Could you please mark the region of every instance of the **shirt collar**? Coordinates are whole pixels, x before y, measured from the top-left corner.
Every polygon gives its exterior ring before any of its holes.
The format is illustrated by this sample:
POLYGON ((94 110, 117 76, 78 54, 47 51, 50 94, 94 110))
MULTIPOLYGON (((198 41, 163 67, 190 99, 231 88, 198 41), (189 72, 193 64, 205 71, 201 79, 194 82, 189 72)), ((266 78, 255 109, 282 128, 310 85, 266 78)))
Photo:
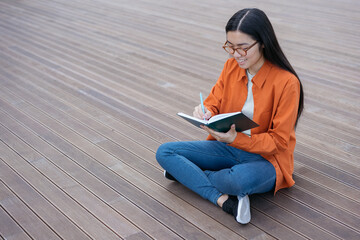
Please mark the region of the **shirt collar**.
MULTIPOLYGON (((261 88, 263 85, 272 67, 272 64, 267 60, 266 59, 263 65, 253 78, 252 81, 257 87, 261 88)), ((241 69, 240 76, 238 79, 238 81, 245 80, 246 82, 247 78, 246 71, 245 69, 241 69)))

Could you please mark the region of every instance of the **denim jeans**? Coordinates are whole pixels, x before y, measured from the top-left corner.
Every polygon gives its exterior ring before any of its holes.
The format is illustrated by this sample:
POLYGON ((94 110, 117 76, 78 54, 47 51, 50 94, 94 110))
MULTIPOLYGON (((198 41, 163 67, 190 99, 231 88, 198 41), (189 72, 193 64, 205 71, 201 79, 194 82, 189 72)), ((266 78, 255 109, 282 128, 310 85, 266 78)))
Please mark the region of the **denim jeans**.
POLYGON ((274 166, 260 155, 248 152, 229 146, 224 143, 216 141, 192 141, 190 142, 171 142, 163 144, 158 148, 156 155, 156 159, 162 167, 182 184, 206 199, 217 205, 217 199, 224 194, 234 195, 242 197, 251 194, 268 192, 275 187, 276 174, 274 166))

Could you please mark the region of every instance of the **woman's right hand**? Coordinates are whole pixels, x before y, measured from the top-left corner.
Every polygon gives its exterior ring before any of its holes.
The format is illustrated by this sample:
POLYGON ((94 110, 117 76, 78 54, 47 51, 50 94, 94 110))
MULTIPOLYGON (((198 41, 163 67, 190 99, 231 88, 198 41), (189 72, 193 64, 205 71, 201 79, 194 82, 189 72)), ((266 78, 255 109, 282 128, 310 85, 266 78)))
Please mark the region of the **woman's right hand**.
POLYGON ((200 104, 194 108, 193 115, 196 118, 204 120, 203 119, 205 118, 207 120, 211 118, 212 114, 206 107, 204 107, 205 113, 205 115, 202 110, 201 104, 200 104))

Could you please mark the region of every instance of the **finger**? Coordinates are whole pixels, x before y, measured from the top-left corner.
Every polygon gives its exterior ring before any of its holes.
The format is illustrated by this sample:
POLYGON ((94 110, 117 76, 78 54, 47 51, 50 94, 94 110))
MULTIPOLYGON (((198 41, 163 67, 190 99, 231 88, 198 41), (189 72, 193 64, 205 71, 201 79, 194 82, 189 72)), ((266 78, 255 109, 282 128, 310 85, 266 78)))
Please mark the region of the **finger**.
POLYGON ((201 106, 199 106, 201 105, 197 106, 194 108, 193 115, 195 117, 201 119, 203 118, 203 114, 201 110, 201 106))
POLYGON ((215 138, 217 139, 221 137, 221 133, 222 135, 223 133, 218 132, 212 129, 205 126, 204 127, 203 129, 206 131, 215 138))
MULTIPOLYGON (((204 120, 205 114, 200 104, 198 107, 198 112, 202 120, 203 118, 204 120)), ((206 109, 204 106, 204 111, 206 109)))
POLYGON ((237 133, 235 124, 232 124, 230 129, 227 134, 228 135, 226 139, 224 139, 224 142, 231 143, 236 139, 237 133))
POLYGON ((207 120, 211 118, 212 114, 205 106, 205 111, 204 118, 207 120))
POLYGON ((204 125, 201 125, 201 128, 206 131, 210 134, 210 129, 204 125))
POLYGON ((206 126, 203 125, 200 127, 211 135, 215 132, 214 131, 206 126))
POLYGON ((195 117, 203 120, 204 119, 208 120, 211 116, 212 115, 210 111, 205 107, 204 106, 205 113, 204 113, 202 108, 201 105, 199 105, 194 108, 193 116, 195 117))

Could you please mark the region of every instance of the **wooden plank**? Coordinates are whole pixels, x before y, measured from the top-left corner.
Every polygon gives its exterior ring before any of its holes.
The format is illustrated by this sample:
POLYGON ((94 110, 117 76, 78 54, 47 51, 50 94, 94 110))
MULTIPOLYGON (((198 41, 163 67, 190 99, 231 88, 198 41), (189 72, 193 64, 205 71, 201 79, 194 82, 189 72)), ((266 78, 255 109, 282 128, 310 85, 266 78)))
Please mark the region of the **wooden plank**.
MULTIPOLYGON (((359 187, 360 182, 356 175, 354 174, 350 174, 343 170, 344 169, 334 167, 329 164, 326 162, 322 162, 318 161, 318 158, 312 157, 310 157, 313 152, 310 153, 310 155, 306 155, 300 152, 301 151, 296 151, 294 155, 296 160, 297 161, 302 164, 310 167, 322 173, 323 174, 328 176, 347 185, 356 189, 360 189, 359 187)), ((309 152, 306 153, 309 154, 309 152)))
MULTIPOLYGON (((151 151, 147 148, 141 146, 139 142, 133 141, 121 135, 117 132, 110 128, 106 128, 100 124, 102 123, 93 121, 84 114, 81 114, 74 109, 71 108, 74 106, 67 106, 67 110, 74 111, 67 114, 71 114, 71 116, 58 111, 54 109, 49 105, 34 97, 28 92, 22 92, 21 96, 28 96, 27 100, 38 106, 46 108, 46 111, 59 120, 61 120, 71 127, 79 132, 85 137, 95 144, 105 141, 109 139, 117 143, 125 149, 141 157, 145 160, 149 162, 154 164, 153 157, 154 159, 154 151, 156 150, 151 151), (85 123, 89 126, 95 127, 96 131, 91 130, 82 124, 85 123), (82 123, 79 123, 70 118, 75 117, 80 121, 83 120, 82 123), (100 136, 99 132, 103 133, 100 136)), ((24 89, 20 89, 17 87, 9 86, 8 90, 12 88, 13 92, 17 92, 25 91, 24 89)), ((36 89, 32 89, 32 93, 37 93, 36 89)), ((41 92, 42 98, 47 93, 41 92)), ((52 102, 59 104, 61 102, 56 102, 52 98, 52 102)))
MULTIPOLYGON (((88 212, 78 205, 81 201, 77 202, 72 198, 58 189, 58 186, 54 186, 49 180, 42 175, 31 168, 26 168, 23 160, 18 157, 11 152, 3 150, 1 153, 4 160, 5 161, 21 173, 27 181, 31 182, 36 185, 37 190, 52 202, 58 205, 56 206, 71 217, 73 221, 80 225, 86 226, 87 231, 93 236, 101 234, 110 238, 117 239, 118 235, 115 234, 106 227, 107 222, 97 210, 94 203, 92 211, 99 214, 99 219, 96 218, 88 212), (98 221, 105 221, 101 224, 98 224, 98 221), (10 158, 12 162, 8 162, 10 158), (91 231, 97 231, 96 233, 91 231)), ((128 236, 137 232, 130 224, 120 229, 125 233, 117 234, 121 235, 128 236)), ((42 161, 42 158, 36 158, 31 161, 42 161)), ((69 189, 76 187, 76 185, 68 185, 69 189)), ((85 195, 83 191, 78 191, 79 194, 81 192, 85 195)), ((81 190, 81 188, 77 189, 81 190)), ((118 225, 119 229, 120 225, 118 225)))
POLYGON ((308 118, 303 118, 299 121, 301 121, 301 123, 298 127, 298 128, 300 132, 303 127, 311 128, 308 126, 312 126, 311 129, 315 132, 324 132, 330 137, 335 139, 344 141, 347 143, 354 144, 352 145, 359 146, 360 144, 360 139, 356 137, 356 132, 348 133, 345 132, 338 128, 335 128, 328 125, 330 124, 322 124, 316 121, 312 120, 308 118))
MULTIPOLYGON (((106 197, 110 204, 115 205, 120 203, 125 205, 121 207, 128 206, 129 206, 129 204, 121 198, 117 197, 116 198, 104 190, 105 190, 103 186, 99 186, 99 184, 95 182, 90 178, 83 177, 85 173, 77 171, 77 169, 75 165, 74 166, 68 165, 70 166, 66 166, 64 162, 64 158, 58 160, 63 166, 61 167, 64 167, 73 174, 80 181, 84 184, 88 183, 91 187, 91 190, 97 192, 101 192, 101 190, 103 194, 101 196, 102 198, 106 197)), ((166 232, 164 233, 164 229, 158 228, 159 233, 154 233, 155 236, 161 236, 161 234, 164 234, 167 236, 172 236, 171 232, 166 232)), ((66 190, 71 190, 75 194, 80 194, 76 191, 70 189, 75 188, 71 185, 67 184, 67 186, 63 183, 61 187, 66 190)), ((154 229, 150 231, 153 232, 157 222, 151 221, 146 216, 143 220, 145 224, 150 222, 152 223, 151 227, 154 229)), ((42 167, 40 166, 42 165, 37 163, 36 166, 40 168, 44 168, 45 168, 46 171, 49 167, 44 166, 42 167)), ((91 204, 84 204, 87 208, 93 205, 95 206, 97 205, 91 204)), ((150 225, 147 227, 143 226, 144 228, 149 230, 150 225)), ((135 209, 132 213, 133 215, 137 213, 135 209)), ((53 155, 50 156, 52 156, 53 160, 57 157, 53 155)), ((63 178, 59 177, 60 180, 63 181, 63 178)), ((139 218, 141 216, 135 216, 135 218, 139 218)), ((144 198, 140 196, 139 200, 144 198)), ((126 232, 130 231, 130 229, 129 228, 126 232)), ((157 210, 161 212, 161 211, 162 210, 158 209, 157 210)), ((120 179, 116 179, 117 182, 120 179)), ((56 175, 54 176, 58 175, 60 174, 54 174, 56 175)), ((125 227, 129 227, 127 226, 125 225, 125 227)), ((173 238, 177 238, 175 237, 173 236, 173 238)), ((48 151, 47 148, 46 151, 48 151)), ((43 173, 46 174, 46 172, 43 173)), ((190 233, 192 233, 191 230, 190 233)), ((77 191, 80 192, 82 191, 77 191)), ((130 207, 129 210, 131 209, 130 207)), ((180 224, 182 223, 177 223, 180 224)))
MULTIPOLYGON (((343 121, 337 121, 337 119, 333 119, 321 113, 315 112, 311 112, 307 110, 304 113, 303 117, 317 123, 312 127, 316 129, 316 125, 320 125, 324 126, 321 128, 330 129, 327 131, 331 132, 335 132, 335 137, 339 136, 341 135, 336 135, 336 131, 337 131, 341 132, 338 134, 345 134, 351 136, 355 139, 360 133, 359 128, 350 125, 342 122, 343 121)), ((310 126, 312 125, 307 125, 310 126)))
POLYGON ((304 237, 308 239, 337 239, 337 237, 322 229, 310 222, 308 222, 308 219, 304 219, 290 212, 282 206, 278 206, 272 202, 265 201, 260 197, 254 194, 251 198, 251 206, 258 211, 264 212, 269 217, 277 221, 282 223, 294 231, 300 234, 304 237))
POLYGON ((149 127, 144 127, 143 123, 136 120, 129 115, 122 111, 117 109, 110 105, 97 100, 97 99, 89 97, 85 94, 81 90, 77 89, 76 90, 71 87, 71 84, 63 87, 63 83, 67 81, 65 77, 60 77, 60 79, 48 78, 47 79, 48 82, 52 82, 53 86, 59 84, 74 96, 78 97, 85 102, 104 111, 114 117, 121 121, 125 124, 132 127, 145 134, 155 139, 163 141, 165 139, 174 140, 174 138, 170 137, 162 132, 153 128, 149 127))
POLYGON ((110 140, 116 143, 123 148, 153 165, 154 167, 158 168, 158 165, 155 160, 154 152, 157 148, 149 150, 141 145, 141 144, 123 136, 109 128, 103 127, 101 123, 93 121, 85 113, 81 114, 70 105, 64 105, 54 99, 49 99, 52 97, 43 92, 38 92, 37 89, 28 88, 31 92, 27 91, 23 88, 16 87, 4 84, 4 88, 6 85, 6 91, 10 91, 13 93, 17 93, 18 96, 25 97, 28 102, 47 112, 51 116, 65 125, 75 130, 91 142, 95 144, 100 144, 103 142, 107 142, 110 140), (68 111, 74 111, 71 115, 68 113, 62 112, 53 107, 66 107, 68 111), (43 98, 41 99, 34 97, 34 95, 40 94, 43 98), (43 101, 52 100, 53 106, 43 101))
MULTIPOLYGON (((8 213, 4 210, 2 206, 0 206, 0 239, 20 239, 18 240, 27 239, 31 239, 27 233, 20 227, 8 213)), ((2 190, 0 194, 3 194, 2 190)))
POLYGON ((316 196, 310 194, 305 191, 299 187, 295 186, 296 187, 291 188, 286 191, 282 191, 287 195, 279 194, 275 196, 274 200, 282 205, 286 206, 287 209, 303 217, 331 233, 341 238, 346 239, 355 239, 359 237, 358 224, 359 218, 347 212, 337 208, 333 206, 325 201, 320 199, 316 196), (292 204, 293 201, 296 204, 292 204))
MULTIPOLYGON (((67 19, 63 22, 66 22, 65 25, 69 23, 66 21, 66 20, 70 21, 74 22, 74 15, 72 14, 66 14, 67 11, 64 11, 62 17, 65 19, 67 19)), ((90 29, 94 28, 94 26, 90 27, 86 27, 86 24, 85 26, 83 22, 81 25, 82 29, 92 30, 90 29)), ((160 30, 157 28, 153 28, 153 32, 156 32, 160 30)), ((85 34, 89 34, 93 35, 94 34, 93 31, 90 31, 85 34)), ((149 47, 148 49, 149 51, 153 51, 151 52, 154 53, 154 50, 152 50, 149 47)), ((127 23, 127 21, 125 21, 121 24, 123 25, 127 23)), ((100 31, 101 29, 98 28, 98 26, 96 26, 96 29, 100 31)), ((98 22, 102 21, 100 20, 102 19, 98 19, 98 22)), ((75 21, 75 24, 79 23, 77 22, 79 21, 75 21)), ((99 37, 103 37, 101 36, 96 36, 99 37)), ((143 25, 139 25, 137 26, 141 26, 143 25)), ((107 31, 109 31, 108 28, 107 31)), ((79 24, 78 26, 80 26, 79 24)), ((181 62, 180 63, 181 65, 181 62)))
POLYGON ((313 142, 313 147, 326 152, 332 155, 343 158, 350 163, 356 165, 360 166, 360 148, 352 143, 348 143, 344 141, 331 137, 326 134, 318 132, 315 132, 311 129, 303 127, 298 135, 300 137, 305 141, 313 142))
MULTIPOLYGON (((306 232, 309 234, 313 234, 320 233, 320 236, 327 236, 323 234, 326 232, 334 237, 345 239, 357 239, 359 233, 355 230, 344 224, 340 223, 333 219, 332 219, 325 215, 320 211, 313 210, 312 202, 308 202, 309 204, 307 207, 304 201, 300 202, 291 198, 297 196, 291 194, 291 197, 289 197, 281 193, 275 196, 275 197, 268 195, 267 199, 276 204, 279 204, 279 206, 284 206, 286 211, 288 211, 294 215, 305 220, 314 226, 306 232)), ((269 215, 283 220, 283 215, 273 212, 269 215)), ((295 228, 300 230, 303 228, 297 227, 295 228)), ((294 188, 290 188, 292 189, 288 191, 293 191, 294 188)), ((283 192, 288 192, 287 190, 283 192)))
MULTIPOLYGON (((116 97, 116 101, 114 98, 106 96, 110 94, 112 90, 108 89, 104 90, 98 85, 94 88, 90 88, 91 82, 87 82, 86 86, 78 81, 83 78, 75 73, 66 71, 66 69, 62 70, 58 69, 66 75, 71 77, 76 81, 71 81, 71 86, 81 89, 81 92, 86 95, 113 107, 120 111, 124 115, 129 119, 128 122, 133 121, 139 122, 143 126, 158 129, 163 132, 164 131, 170 131, 179 137, 184 138, 189 138, 190 136, 177 129, 181 129, 181 125, 186 126, 183 122, 174 121, 174 117, 169 118, 165 116, 155 109, 138 102, 133 101, 129 98, 125 98, 117 93, 114 93, 116 97), (155 118, 161 115, 163 119, 157 119, 155 118), (106 95, 101 92, 107 92, 106 95), (176 128, 172 127, 177 124, 176 128)), ((46 66, 50 68, 52 63, 48 62, 42 56, 40 61, 39 59, 40 57, 28 52, 25 52, 21 49, 15 48, 11 49, 24 55, 42 63, 46 61, 46 66)), ((45 58, 48 59, 50 55, 45 58)))
POLYGON ((251 213, 252 221, 254 225, 260 227, 260 229, 274 237, 276 239, 306 239, 305 237, 293 231, 282 224, 272 219, 271 216, 266 215, 254 208, 252 208, 251 213))
MULTIPOLYGON (((158 238, 163 236, 167 236, 175 239, 176 237, 167 229, 161 226, 153 219, 142 213, 138 208, 133 206, 123 197, 117 194, 105 185, 96 180, 85 171, 81 169, 75 164, 70 161, 64 156, 53 151, 51 151, 51 147, 47 147, 34 137, 33 138, 31 133, 20 129, 19 127, 13 124, 13 127, 9 126, 14 129, 17 135, 24 136, 24 140, 28 142, 37 149, 46 149, 46 151, 40 151, 44 152, 44 156, 51 159, 52 163, 56 163, 59 168, 71 173, 72 177, 76 177, 76 180, 82 184, 87 184, 89 189, 90 190, 98 195, 98 197, 102 199, 112 206, 119 206, 114 209, 120 210, 124 210, 128 213, 131 212, 127 218, 130 219, 141 219, 142 221, 138 223, 142 228, 152 234, 153 237, 158 238)), ((51 171, 54 167, 47 161, 43 159, 40 161, 31 161, 32 165, 55 182, 62 188, 76 196, 79 195, 78 198, 85 198, 84 201, 89 201, 86 199, 92 197, 77 188, 72 186, 76 184, 65 183, 64 179, 70 179, 64 176, 57 170, 51 171)), ((117 231, 128 232, 130 229, 128 225, 122 223, 126 229, 125 231, 122 226, 113 226, 117 228, 117 231)), ((118 222, 123 218, 120 216, 114 216, 108 213, 113 219, 117 219, 114 223, 118 222)), ((17 151, 22 151, 28 147, 23 146, 17 151)), ((94 205, 95 206, 100 205, 88 203, 84 205, 90 206, 94 205)), ((22 154, 26 158, 33 157, 22 154)), ((102 211, 106 210, 102 207, 102 211)))
MULTIPOLYGON (((175 119, 175 114, 174 114, 169 118, 170 117, 165 117, 164 114, 156 114, 156 110, 153 109, 155 108, 151 108, 151 113, 160 116, 162 116, 163 121, 162 124, 163 124, 161 127, 165 130, 167 129, 163 127, 164 124, 164 123, 168 124, 173 125, 176 123, 178 129, 186 129, 189 127, 184 122, 176 120, 176 122, 173 121, 174 117, 175 119), (173 124, 169 124, 172 122, 173 122, 173 124)), ((102 98, 105 98, 105 101, 110 101, 115 102, 104 96, 100 95, 97 94, 100 94, 91 90, 86 90, 90 92, 87 93, 95 94, 99 96, 102 96, 102 98)), ((146 115, 143 114, 146 112, 148 107, 144 108, 142 108, 146 110, 141 112, 145 117, 146 115)), ((134 117, 139 118, 141 117, 142 119, 142 116, 138 115, 134 115, 134 117)), ((115 95, 113 96, 118 98, 116 99, 120 99, 118 95, 115 95)), ((72 85, 76 85, 76 83, 74 82, 70 84, 72 85)), ((131 104, 132 107, 136 106, 134 105, 136 104, 131 104)), ((117 101, 116 103, 112 105, 118 105, 117 101)), ((141 103, 137 103, 137 104, 139 107, 141 103)), ((138 109, 141 109, 141 108, 138 107, 138 109)), ((109 89, 108 91, 105 92, 109 92, 109 89)), ((3 50, 6 51, 6 49, 3 50)), ((53 54, 56 55, 58 54, 53 54)), ((85 93, 84 91, 83 93, 85 93)), ((128 99, 127 97, 126 99, 128 99)), ((175 134, 176 136, 176 133, 175 134)))
POLYGON ((297 186, 298 186, 307 191, 307 192, 320 199, 327 202, 331 205, 353 215, 354 215, 358 218, 360 218, 360 203, 358 199, 356 200, 352 200, 335 192, 332 191, 331 188, 327 189, 323 187, 318 185, 317 182, 307 180, 302 178, 295 175, 296 179, 297 186))
MULTIPOLYGON (((26 235, 28 239, 29 237, 34 238, 60 239, 60 236, 58 235, 38 216, 26 205, 2 182, 0 182, 0 190, 1 194, 0 199, 1 207, 4 208, 13 220, 4 222, 4 227, 9 226, 7 225, 13 221, 17 222, 19 230, 23 233, 19 235, 26 235)), ((12 232, 8 230, 1 231, 9 235, 12 232)), ((17 237, 11 236, 15 239, 17 237)), ((7 237, 10 238, 10 236, 7 237)))
POLYGON ((305 179, 309 181, 311 181, 322 187, 322 188, 329 189, 337 194, 352 200, 353 201, 359 202, 360 196, 360 190, 353 187, 349 186, 330 177, 321 172, 317 171, 310 167, 296 162, 294 164, 294 168, 295 174, 303 179, 305 179))
MULTIPOLYGON (((88 114, 99 122, 109 127, 112 132, 116 131, 121 134, 138 142, 151 149, 155 149, 159 146, 159 142, 156 141, 152 138, 140 133, 129 126, 122 123, 112 116, 113 115, 108 114, 100 109, 92 106, 88 104, 88 102, 75 97, 67 93, 59 88, 55 88, 56 84, 49 83, 49 81, 39 81, 42 79, 34 77, 36 78, 31 78, 32 82, 36 83, 35 87, 39 85, 53 96, 58 96, 58 98, 62 100, 67 99, 71 103, 75 103, 74 110, 69 112, 70 115, 75 114, 78 112, 82 112, 88 114), (117 131, 119 128, 121 132, 117 131)), ((30 84, 26 77, 30 74, 26 72, 20 72, 18 68, 17 70, 12 70, 12 74, 16 75, 16 77, 12 76, 5 72, 2 73, 5 79, 10 79, 20 81, 17 79, 22 78, 24 80, 22 84, 32 89, 30 84)), ((21 65, 21 63, 13 61, 9 58, 6 58, 9 63, 19 66, 21 68, 26 69, 26 66, 21 65)), ((63 110, 67 111, 69 107, 65 106, 63 110)), ((11 65, 6 64, 2 62, 5 66, 9 66, 9 70, 11 65)), ((31 74, 37 76, 35 72, 31 74)), ((47 100, 51 102, 51 99, 47 100)))
POLYGON ((301 156, 299 153, 297 160, 303 163, 304 163, 310 158, 306 158, 306 156, 311 156, 310 160, 311 159, 315 160, 314 166, 317 164, 328 166, 338 170, 343 171, 343 174, 352 177, 358 181, 358 177, 357 173, 359 172, 359 168, 356 163, 352 163, 343 159, 343 158, 336 156, 331 155, 326 152, 322 151, 319 150, 315 148, 308 142, 304 143, 301 140, 297 142, 296 148, 296 152, 301 153, 301 156))
MULTIPOLYGON (((89 61, 94 63, 91 69, 98 71, 100 70, 100 73, 105 76, 113 76, 113 78, 117 76, 113 74, 123 76, 122 81, 126 81, 128 85, 132 85, 138 81, 140 76, 144 75, 141 71, 138 75, 137 73, 136 76, 137 81, 133 81, 134 77, 133 72, 125 69, 122 65, 118 64, 124 60, 118 58, 117 61, 113 61, 109 62, 110 55, 106 58, 102 59, 98 57, 102 54, 95 55, 91 53, 92 52, 97 52, 96 47, 95 49, 91 49, 91 52, 86 55, 90 54, 95 57, 89 61), (110 72, 109 70, 109 66, 112 66, 110 72), (96 59, 96 62, 93 60, 96 59), (109 74, 112 73, 112 75, 109 74)), ((174 100, 174 96, 178 95, 177 91, 173 91, 171 95, 172 97, 165 95, 157 95, 158 85, 154 82, 148 80, 148 83, 143 82, 132 89, 138 89, 136 90, 152 87, 148 85, 154 85, 151 92, 147 91, 147 95, 158 96, 159 99, 163 99, 164 97, 168 97, 166 102, 171 102, 174 100)), ((49 35, 53 35, 53 27, 50 34, 46 34, 42 36, 42 39, 48 39, 49 35)), ((61 38, 65 34, 59 34, 53 39, 50 41, 58 41, 57 39, 61 38)), ((156 80, 150 74, 146 74, 146 78, 152 80, 156 80)), ((63 45, 68 47, 67 48, 72 47, 65 44, 63 45)), ((49 44, 51 47, 51 43, 47 43, 45 46, 49 44)), ((37 32, 36 35, 42 35, 37 32)), ((56 49, 61 46, 57 45, 56 49)), ((84 48, 84 44, 82 44, 82 48, 84 48)), ((13 32, 17 30, 12 29, 13 32)), ((178 102, 179 105, 182 102, 178 102)), ((31 25, 28 26, 31 28, 31 25)))
POLYGON ((135 234, 125 238, 125 240, 148 240, 153 239, 141 232, 136 234, 135 234))
MULTIPOLYGON (((185 124, 183 122, 180 122, 180 124, 185 124)), ((179 121, 177 120, 177 123, 179 123, 179 121)), ((178 124, 179 125, 179 124, 178 124)))
MULTIPOLYGON (((31 206, 32 211, 37 213, 35 214, 43 219, 46 223, 49 226, 62 237, 68 239, 89 239, 89 236, 85 234, 75 225, 68 219, 56 208, 44 198, 17 174, 4 163, 3 152, 6 147, 1 141, 0 143, 2 148, 0 166, 1 164, 0 172, 3 180, 7 180, 5 182, 12 190, 17 196, 21 196, 21 200, 28 206, 31 206)), ((25 225, 21 227, 27 227, 27 224, 23 224, 25 225)), ((21 205, 17 205, 18 208, 21 208, 21 205)), ((35 229, 31 229, 32 232, 37 230, 35 229)), ((14 159, 16 159, 16 155, 14 155, 14 159)))

